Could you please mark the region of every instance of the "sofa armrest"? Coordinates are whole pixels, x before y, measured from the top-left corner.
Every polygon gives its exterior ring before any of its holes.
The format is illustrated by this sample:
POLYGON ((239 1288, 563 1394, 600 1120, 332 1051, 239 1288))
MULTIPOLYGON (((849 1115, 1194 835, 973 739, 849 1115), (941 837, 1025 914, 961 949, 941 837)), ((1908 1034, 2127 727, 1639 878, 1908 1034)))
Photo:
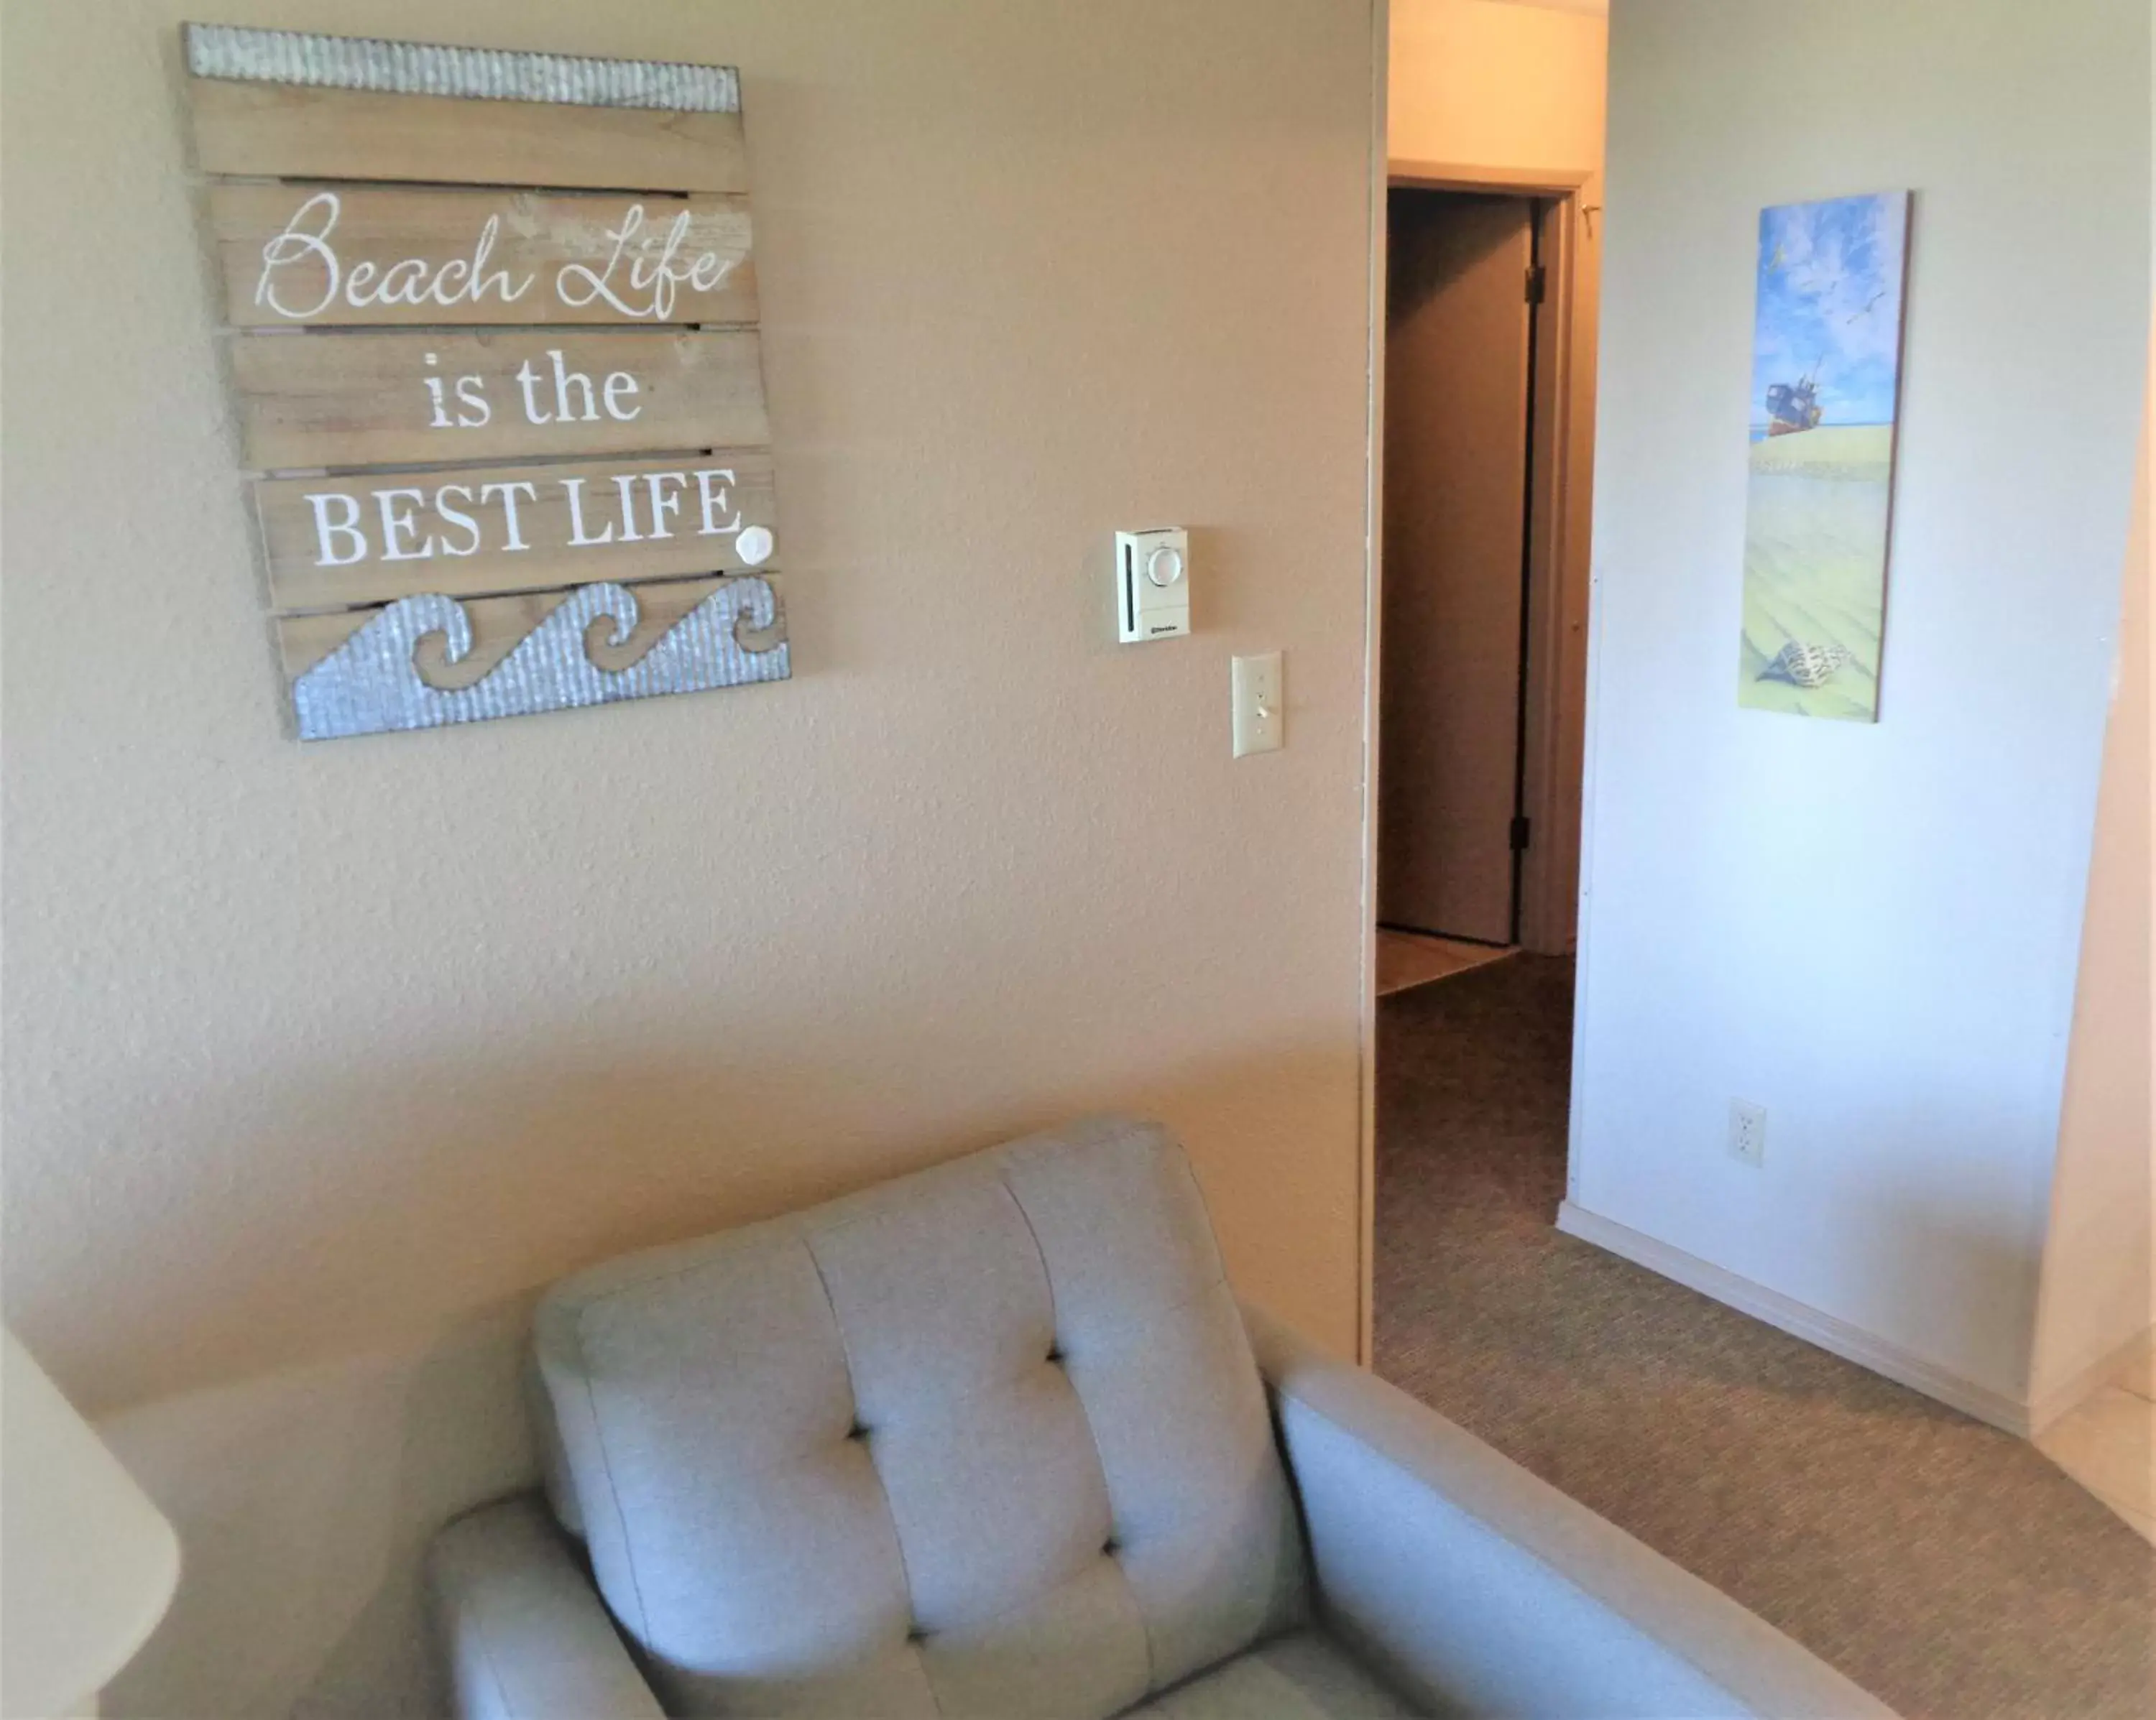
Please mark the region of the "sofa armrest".
POLYGON ((1305 1518, 1320 1616, 1337 1637, 1431 1712, 1605 1717, 1889 1717, 1891 1711, 1774 1628, 1429 1409, 1365 1371, 1332 1358, 1260 1310, 1244 1310, 1273 1404, 1280 1440, 1305 1518))
POLYGON ((664 1720, 664 1712, 613 1626, 610 1615, 567 1538, 552 1521, 539 1495, 531 1493, 489 1505, 452 1522, 437 1535, 428 1561, 432 1600, 449 1655, 458 1720, 664 1720))

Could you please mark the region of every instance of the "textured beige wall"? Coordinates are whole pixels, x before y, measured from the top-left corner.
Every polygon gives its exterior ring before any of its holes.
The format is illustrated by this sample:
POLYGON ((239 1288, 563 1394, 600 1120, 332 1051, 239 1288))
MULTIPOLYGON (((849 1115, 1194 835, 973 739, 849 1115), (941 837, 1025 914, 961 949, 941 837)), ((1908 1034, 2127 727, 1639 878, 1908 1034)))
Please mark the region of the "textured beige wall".
POLYGON ((2156 1321, 2156 1274, 2152 1274, 2152 1100, 2150 558, 2152 418, 2145 410, 2118 642, 2118 678, 2107 729, 2051 1205, 2043 1257, 2031 1375, 2031 1399, 2041 1410, 2068 1407, 2061 1399, 2156 1321))
POLYGON ((1362 0, 583 3, 584 0, 228 0, 218 19, 589 53, 736 61, 743 67, 797 678, 791 684, 304 749, 285 739, 187 171, 175 25, 194 5, 13 0, 5 18, 5 1233, 7 1314, 78 1398, 108 1412, 188 1535, 189 1584, 133 1708, 273 1710, 337 1666, 336 1702, 365 1707, 416 1523, 521 1468, 513 1431, 456 1435, 527 1288, 606 1253, 785 1207, 1091 1107, 1158 1112, 1188 1137, 1241 1284, 1338 1347, 1356 1332, 1357 1042, 1371 13, 1362 0), (1194 528, 1197 636, 1140 649, 1114 644, 1105 559, 1113 529, 1171 520, 1194 528), (1230 760, 1228 657, 1286 650, 1288 748, 1230 760))

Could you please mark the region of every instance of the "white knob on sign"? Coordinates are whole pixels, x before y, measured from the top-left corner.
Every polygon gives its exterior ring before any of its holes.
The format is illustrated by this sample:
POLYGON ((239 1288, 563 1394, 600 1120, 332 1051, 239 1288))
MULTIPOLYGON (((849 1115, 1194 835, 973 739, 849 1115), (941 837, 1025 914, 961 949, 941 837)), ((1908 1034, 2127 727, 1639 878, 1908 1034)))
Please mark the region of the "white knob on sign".
POLYGON ((1171 545, 1156 545, 1151 551, 1146 562, 1146 576, 1150 583, 1158 587, 1166 587, 1176 582, 1183 573, 1183 560, 1181 551, 1171 545))

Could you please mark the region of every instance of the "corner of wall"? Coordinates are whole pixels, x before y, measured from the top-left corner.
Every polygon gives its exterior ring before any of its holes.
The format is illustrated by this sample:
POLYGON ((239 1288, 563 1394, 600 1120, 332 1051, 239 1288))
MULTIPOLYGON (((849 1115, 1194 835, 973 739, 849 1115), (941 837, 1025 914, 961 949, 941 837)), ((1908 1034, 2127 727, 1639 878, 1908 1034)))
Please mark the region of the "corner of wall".
POLYGON ((2049 1421, 2103 1381, 2107 1369, 2156 1321, 2156 1134, 2152 1134, 2151 790, 2151 464, 2156 462, 2156 340, 2152 340, 2150 378, 2122 584, 2112 697, 2108 714, 2074 1006, 2031 1348, 2029 1399, 2049 1421))

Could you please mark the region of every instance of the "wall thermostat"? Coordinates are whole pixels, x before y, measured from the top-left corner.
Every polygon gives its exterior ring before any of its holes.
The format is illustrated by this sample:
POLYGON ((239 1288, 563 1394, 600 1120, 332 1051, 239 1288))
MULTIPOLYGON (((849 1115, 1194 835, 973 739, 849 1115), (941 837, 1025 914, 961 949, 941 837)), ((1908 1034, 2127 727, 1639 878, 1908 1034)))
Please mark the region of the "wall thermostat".
POLYGON ((1120 641, 1128 643, 1189 633, 1189 572, 1187 532, 1181 527, 1116 533, 1115 571, 1120 641))

